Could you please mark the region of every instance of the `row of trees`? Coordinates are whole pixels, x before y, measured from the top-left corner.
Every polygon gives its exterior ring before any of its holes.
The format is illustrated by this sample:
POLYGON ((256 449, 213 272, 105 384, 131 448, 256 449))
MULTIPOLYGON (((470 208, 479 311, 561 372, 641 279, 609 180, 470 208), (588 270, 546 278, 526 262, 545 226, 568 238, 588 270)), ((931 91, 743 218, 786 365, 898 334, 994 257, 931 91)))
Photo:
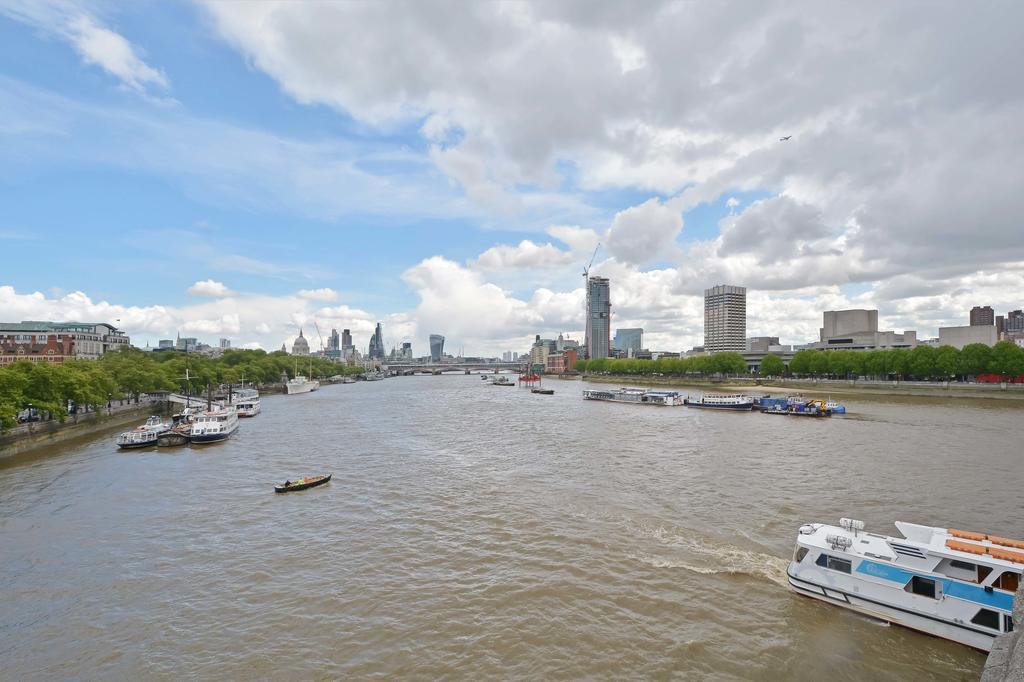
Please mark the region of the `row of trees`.
POLYGON ((739 353, 724 352, 712 355, 677 358, 659 358, 655 360, 633 359, 614 359, 608 358, 577 361, 574 369, 581 372, 633 375, 710 375, 723 374, 730 375, 747 374, 747 363, 739 353))
MULTIPOLYGON (((889 378, 928 380, 976 376, 985 373, 1013 377, 1024 374, 1024 350, 1008 340, 991 347, 984 344, 970 344, 959 350, 951 346, 932 347, 920 345, 912 349, 898 349, 867 351, 836 350, 832 351, 803 350, 796 353, 789 365, 789 372, 793 375, 841 378, 863 376, 875 378, 889 378)), ((762 365, 762 375, 769 374, 762 365)))
MULTIPOLYGON (((858 377, 931 380, 992 374, 1013 377, 1024 375, 1024 349, 1007 340, 990 347, 983 344, 970 344, 959 350, 951 346, 934 347, 921 345, 911 349, 900 349, 865 351, 835 350, 830 351, 802 350, 797 352, 787 368, 781 357, 771 354, 764 356, 760 366, 760 376, 780 376, 785 375, 841 378, 858 377)), ((681 358, 660 358, 656 360, 626 359, 598 359, 577 361, 575 369, 582 372, 629 375, 739 375, 748 373, 746 362, 740 354, 727 352, 712 355, 681 358)))
POLYGON ((230 349, 217 359, 171 351, 150 354, 132 348, 109 353, 95 361, 71 361, 61 364, 42 362, 20 361, 0 369, 0 426, 6 428, 16 423, 18 413, 30 405, 59 419, 66 417, 69 401, 78 406, 96 409, 112 399, 135 398, 144 393, 165 390, 199 393, 223 384, 245 384, 256 386, 280 381, 283 375, 305 374, 320 377, 357 372, 361 369, 341 366, 322 358, 297 358, 278 351, 269 354, 261 350, 230 349))

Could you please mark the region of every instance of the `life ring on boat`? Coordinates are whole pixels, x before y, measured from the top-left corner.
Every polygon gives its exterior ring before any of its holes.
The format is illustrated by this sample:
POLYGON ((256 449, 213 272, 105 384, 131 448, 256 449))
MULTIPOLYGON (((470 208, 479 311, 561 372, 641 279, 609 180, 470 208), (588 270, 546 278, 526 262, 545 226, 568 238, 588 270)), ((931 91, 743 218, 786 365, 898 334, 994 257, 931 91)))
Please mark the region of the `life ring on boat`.
POLYGON ((815 531, 815 526, 812 524, 805 524, 799 527, 799 533, 806 535, 813 534, 815 531))

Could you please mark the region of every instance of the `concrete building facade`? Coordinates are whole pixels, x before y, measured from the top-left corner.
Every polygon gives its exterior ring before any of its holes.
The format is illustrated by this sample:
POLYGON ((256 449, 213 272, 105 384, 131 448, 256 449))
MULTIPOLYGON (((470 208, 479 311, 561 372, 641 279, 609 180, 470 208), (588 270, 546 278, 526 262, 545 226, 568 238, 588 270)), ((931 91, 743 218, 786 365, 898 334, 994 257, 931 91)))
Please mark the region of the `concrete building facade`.
POLYGON ((980 343, 990 346, 994 345, 999 339, 995 325, 969 325, 964 326, 939 328, 939 346, 948 345, 960 349, 967 345, 980 343))
POLYGON ((834 350, 838 349, 861 350, 869 350, 883 348, 914 348, 918 344, 916 331, 905 331, 901 333, 878 330, 878 310, 854 309, 854 310, 824 311, 819 342, 806 346, 815 349, 834 350))
POLYGON ((746 349, 746 288, 741 286, 717 285, 704 291, 704 347, 707 352, 713 353, 725 351, 742 352, 746 349))

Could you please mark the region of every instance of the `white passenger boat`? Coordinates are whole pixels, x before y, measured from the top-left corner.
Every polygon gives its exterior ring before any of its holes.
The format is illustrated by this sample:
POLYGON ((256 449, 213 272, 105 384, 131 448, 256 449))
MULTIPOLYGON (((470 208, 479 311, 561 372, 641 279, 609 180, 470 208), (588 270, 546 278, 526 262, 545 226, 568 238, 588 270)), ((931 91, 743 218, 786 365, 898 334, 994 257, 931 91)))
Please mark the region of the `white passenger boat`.
POLYGON ((144 424, 130 431, 121 433, 118 437, 116 442, 119 448, 126 449, 147 447, 156 445, 158 436, 170 429, 170 424, 162 421, 159 416, 154 415, 148 418, 144 424))
POLYGON ((749 396, 730 394, 705 394, 697 398, 693 398, 687 397, 684 402, 688 407, 716 409, 742 410, 747 411, 752 410, 754 406, 754 399, 749 396))
POLYGON ((499 376, 492 379, 489 385, 506 386, 515 386, 514 382, 510 381, 507 377, 503 376, 499 376))
POLYGON ((1012 604, 1024 567, 1024 542, 991 535, 899 522, 894 523, 903 537, 892 537, 863 532, 864 522, 843 518, 838 527, 817 523, 800 526, 794 557, 787 570, 790 587, 798 593, 850 609, 869 616, 989 651, 996 636, 1013 629, 1012 604))
POLYGON ((234 395, 233 403, 236 409, 238 416, 244 418, 253 417, 259 414, 261 410, 260 396, 258 390, 254 389, 239 389, 234 395))
POLYGON ((219 406, 215 406, 211 409, 200 413, 196 415, 192 424, 189 439, 192 444, 205 444, 225 440, 236 432, 239 424, 236 409, 227 409, 219 406))
POLYGON ((302 375, 297 375, 286 382, 286 390, 288 395, 306 393, 316 391, 320 386, 319 381, 310 379, 302 375))
POLYGON ((616 389, 589 389, 583 391, 583 399, 588 400, 595 400, 661 406, 680 406, 684 404, 684 399, 681 393, 674 391, 659 391, 636 388, 620 388, 616 389))

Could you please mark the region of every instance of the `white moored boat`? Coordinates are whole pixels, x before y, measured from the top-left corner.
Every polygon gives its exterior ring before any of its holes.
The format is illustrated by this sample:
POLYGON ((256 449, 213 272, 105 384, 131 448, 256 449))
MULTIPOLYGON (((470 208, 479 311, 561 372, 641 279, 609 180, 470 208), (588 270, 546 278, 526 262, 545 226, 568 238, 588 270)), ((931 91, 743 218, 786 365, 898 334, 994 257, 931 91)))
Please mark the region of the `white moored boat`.
POLYGON ((705 394, 697 398, 691 398, 687 397, 684 402, 688 407, 718 409, 724 409, 750 411, 754 406, 754 398, 742 395, 722 394, 705 394))
POLYGON ((237 431, 239 422, 236 410, 228 409, 215 405, 212 409, 202 412, 195 417, 190 432, 190 442, 194 444, 204 444, 225 440, 237 431))
POLYGON ((253 417, 259 414, 261 410, 260 398, 258 390, 254 389, 239 389, 234 396, 233 403, 239 417, 253 417))
POLYGON ((620 388, 618 389, 589 389, 583 391, 583 399, 588 400, 596 400, 660 406, 680 406, 684 404, 683 395, 676 391, 658 391, 636 388, 620 388))
POLYGON ((790 587, 798 593, 850 609, 869 616, 989 651, 995 637, 1013 629, 1012 605, 1024 568, 1024 541, 970 532, 899 522, 894 523, 904 537, 892 537, 863 532, 864 522, 843 518, 839 527, 816 523, 800 526, 794 557, 787 570, 790 587))
POLYGON ((319 381, 310 379, 302 375, 297 375, 286 382, 286 390, 288 395, 312 392, 318 389, 320 385, 319 381))
POLYGON ((148 418, 144 424, 130 431, 121 433, 118 437, 116 442, 119 447, 123 449, 146 447, 156 445, 158 436, 170 429, 171 425, 161 420, 160 417, 154 415, 148 418))

